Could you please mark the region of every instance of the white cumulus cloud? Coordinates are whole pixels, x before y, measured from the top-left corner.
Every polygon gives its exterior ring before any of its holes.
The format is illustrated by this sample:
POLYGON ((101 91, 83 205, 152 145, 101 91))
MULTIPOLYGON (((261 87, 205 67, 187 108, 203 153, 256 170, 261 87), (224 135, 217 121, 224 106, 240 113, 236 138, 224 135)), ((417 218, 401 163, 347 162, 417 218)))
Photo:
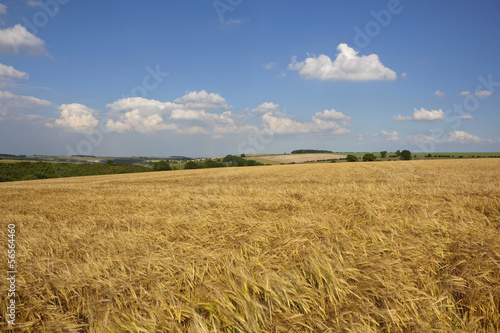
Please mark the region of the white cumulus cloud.
POLYGON ((111 110, 108 113, 109 118, 106 124, 107 130, 122 133, 129 131, 136 131, 142 133, 148 133, 163 130, 178 130, 176 124, 168 124, 164 122, 164 118, 169 118, 173 110, 183 106, 179 104, 170 102, 163 102, 152 99, 147 99, 140 97, 132 97, 130 98, 125 98, 109 104, 105 106, 111 110))
POLYGON ((480 97, 488 97, 492 95, 492 91, 484 90, 482 90, 477 92, 476 91, 475 96, 480 97))
POLYGON ((204 90, 189 92, 171 102, 164 102, 137 97, 122 99, 107 105, 109 119, 106 125, 108 130, 118 132, 136 131, 143 133, 147 133, 162 130, 171 130, 185 134, 234 133, 239 130, 235 123, 235 117, 229 109, 221 113, 209 112, 209 109, 222 110, 229 107, 225 99, 217 93, 208 93, 204 90))
POLYGON ((425 121, 436 121, 443 120, 444 118, 444 113, 441 109, 437 110, 427 110, 423 108, 419 109, 415 108, 412 116, 406 116, 398 115, 393 117, 394 120, 400 121, 404 120, 425 121))
POLYGON ((140 97, 131 97, 129 98, 124 98, 112 103, 106 105, 106 107, 110 109, 110 114, 116 114, 125 113, 134 110, 139 110, 141 114, 149 115, 156 114, 167 113, 176 108, 181 106, 179 104, 168 102, 162 102, 152 99, 147 99, 140 97))
POLYGON ((395 80, 397 76, 396 72, 384 66, 380 61, 378 55, 374 54, 359 56, 357 52, 346 44, 342 43, 336 48, 339 52, 333 62, 328 55, 311 56, 301 62, 297 62, 296 57, 292 57, 292 60, 288 67, 289 69, 298 71, 301 77, 307 79, 334 80, 395 80))
POLYGON ((17 54, 22 51, 34 55, 43 55, 47 54, 44 47, 44 41, 30 33, 26 28, 19 24, 14 25, 16 26, 0 30, 0 53, 11 54, 17 54))
POLYGON ((182 103, 185 107, 193 109, 193 108, 204 109, 225 109, 229 108, 226 101, 223 97, 216 93, 207 93, 204 89, 198 92, 194 91, 186 93, 185 95, 173 101, 177 103, 182 103))
POLYGON ((256 108, 252 110, 253 112, 262 113, 272 112, 278 110, 279 106, 279 105, 272 102, 265 102, 261 104, 256 108))
POLYGON ((64 104, 58 107, 60 114, 60 118, 55 120, 53 123, 46 123, 46 126, 51 127, 62 127, 76 132, 85 133, 89 133, 93 131, 93 129, 97 127, 99 122, 95 117, 98 112, 84 105, 77 103, 73 103, 71 104, 64 104))
POLYGON ((108 120, 106 126, 109 131, 113 131, 121 133, 126 132, 132 130, 142 133, 148 133, 160 130, 176 130, 177 126, 174 124, 165 124, 162 117, 157 114, 146 115, 141 114, 139 110, 136 109, 131 111, 127 112, 121 116, 119 120, 115 121, 111 119, 108 120))
POLYGON ((322 115, 321 111, 317 113, 312 118, 310 122, 300 122, 289 118, 285 116, 279 116, 272 113, 274 112, 267 112, 262 117, 263 130, 268 133, 283 134, 302 133, 321 132, 333 134, 341 134, 350 132, 350 130, 339 125, 336 121, 322 119, 316 115, 322 115))
POLYGON ((322 112, 317 112, 315 115, 316 118, 327 120, 331 120, 340 121, 345 125, 349 125, 351 121, 350 117, 345 115, 341 112, 339 112, 333 109, 329 110, 325 110, 322 112))
POLYGON ((484 141, 479 137, 468 133, 464 131, 460 131, 454 130, 456 131, 451 132, 445 142, 469 143, 480 143, 484 141))
POLYGON ((45 100, 30 96, 26 96, 16 95, 8 91, 0 91, 0 120, 17 118, 15 119, 26 119, 26 114, 32 113, 36 113, 42 108, 49 107, 52 103, 46 100, 45 100))
POLYGON ((423 108, 419 109, 421 110, 414 109, 413 118, 414 120, 419 121, 432 121, 443 120, 444 116, 444 112, 441 109, 437 110, 426 110, 423 108))
POLYGON ((15 69, 14 67, 5 65, 0 63, 0 78, 5 79, 27 79, 29 78, 29 74, 15 69))

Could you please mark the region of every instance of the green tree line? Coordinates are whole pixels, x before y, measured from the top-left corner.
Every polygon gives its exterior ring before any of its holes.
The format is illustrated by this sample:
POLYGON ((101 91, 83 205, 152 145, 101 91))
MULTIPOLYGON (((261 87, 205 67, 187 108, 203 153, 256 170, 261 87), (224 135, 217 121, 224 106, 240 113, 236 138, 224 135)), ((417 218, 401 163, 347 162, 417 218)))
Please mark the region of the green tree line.
POLYGON ((298 149, 300 150, 295 150, 290 153, 293 154, 300 154, 317 153, 333 153, 333 152, 328 150, 324 150, 306 149, 298 149))
POLYGON ((38 162, 19 162, 17 163, 0 163, 0 182, 24 180, 43 179, 65 177, 85 176, 94 175, 119 174, 124 173, 145 172, 152 171, 151 169, 143 166, 133 165, 122 163, 109 163, 103 164, 81 163, 60 163, 38 162))

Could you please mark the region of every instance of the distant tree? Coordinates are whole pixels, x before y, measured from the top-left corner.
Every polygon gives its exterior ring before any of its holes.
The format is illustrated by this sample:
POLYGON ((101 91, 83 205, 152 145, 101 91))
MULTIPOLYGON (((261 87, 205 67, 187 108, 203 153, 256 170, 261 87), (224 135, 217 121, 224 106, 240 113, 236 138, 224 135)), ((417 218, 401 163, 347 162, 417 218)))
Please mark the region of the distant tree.
POLYGON ((232 162, 233 158, 233 155, 226 155, 226 157, 224 157, 223 162, 232 162))
POLYGON ((387 151, 381 151, 380 154, 382 158, 386 158, 387 154, 387 151))
POLYGON ((105 162, 109 165, 112 165, 113 164, 113 160, 109 159, 105 162))
POLYGON ((201 167, 194 161, 189 161, 184 165, 184 169, 198 169, 201 167))
POLYGON ((408 150, 403 150, 400 154, 400 156, 399 156, 401 160, 411 160, 412 158, 411 152, 408 150))
POLYGON ((244 159, 240 157, 241 158, 238 158, 234 161, 236 161, 236 165, 239 166, 247 166, 248 164, 247 160, 244 159))
POLYGON ((398 149, 395 153, 395 156, 398 157, 401 155, 400 149, 399 151, 398 149))
POLYGON ((358 160, 358 158, 354 155, 347 155, 346 160, 349 162, 357 162, 358 160))
POLYGON ((205 168, 212 168, 223 167, 224 165, 223 163, 210 159, 208 159, 204 161, 203 166, 205 168))
POLYGON ((368 153, 363 156, 363 161, 374 161, 376 160, 376 156, 375 155, 371 153, 368 153))
POLYGON ((153 163, 153 171, 161 171, 172 170, 170 164, 164 160, 163 160, 153 163))
POLYGON ((429 154, 426 156, 430 158, 431 157, 433 156, 429 153, 429 154))
POLYGON ((243 158, 246 157, 246 156, 243 152, 240 156, 243 158))

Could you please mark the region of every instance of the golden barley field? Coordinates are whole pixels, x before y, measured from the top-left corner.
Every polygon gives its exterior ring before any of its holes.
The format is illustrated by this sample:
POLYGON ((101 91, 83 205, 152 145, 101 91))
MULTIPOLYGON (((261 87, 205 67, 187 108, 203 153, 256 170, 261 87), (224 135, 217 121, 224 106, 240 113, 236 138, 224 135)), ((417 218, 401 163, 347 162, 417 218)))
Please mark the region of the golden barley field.
MULTIPOLYGON (((336 163, 192 170, 0 183, 1 235, 6 235, 7 224, 15 223, 18 261, 16 332, 498 332, 500 327, 500 159, 336 163)), ((7 293, 1 292, 2 330, 10 329, 5 322, 7 293)), ((7 271, 7 249, 3 245, 0 257, 3 271, 7 271)), ((0 279, 1 291, 7 290, 7 280, 0 279)))

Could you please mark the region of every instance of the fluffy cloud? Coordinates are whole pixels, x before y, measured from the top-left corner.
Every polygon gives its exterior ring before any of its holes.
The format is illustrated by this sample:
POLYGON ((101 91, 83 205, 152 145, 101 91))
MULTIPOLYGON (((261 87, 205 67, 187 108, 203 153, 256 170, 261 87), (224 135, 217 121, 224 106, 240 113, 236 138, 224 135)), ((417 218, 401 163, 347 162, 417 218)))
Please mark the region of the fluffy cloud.
POLYGON ((142 133, 148 133, 160 130, 176 130, 177 126, 174 124, 165 124, 162 117, 157 114, 153 114, 146 116, 140 113, 138 109, 127 112, 121 116, 119 120, 115 121, 111 119, 108 120, 106 126, 109 131, 113 131, 121 133, 126 132, 132 130, 142 133))
POLYGON ((16 95, 10 92, 6 91, 0 91, 0 105, 5 106, 19 108, 19 107, 23 108, 27 107, 46 106, 51 105, 51 102, 34 97, 30 96, 24 96, 16 95))
POLYGON ((15 69, 14 67, 5 65, 0 63, 0 78, 5 79, 27 79, 29 78, 29 74, 15 69))
POLYGON ((3 4, 0 4, 0 14, 7 14, 7 6, 3 4))
POLYGON ((175 120, 187 120, 191 121, 195 120, 204 121, 209 121, 220 122, 231 123, 233 122, 231 118, 232 114, 231 111, 227 111, 219 115, 214 113, 210 113, 203 110, 178 109, 177 109, 174 109, 171 114, 170 119, 175 120))
POLYGON ((151 99, 147 99, 140 97, 133 97, 121 99, 117 101, 106 105, 106 107, 110 109, 110 114, 114 115, 124 113, 135 110, 139 110, 140 114, 147 115, 168 113, 174 109, 180 107, 180 105, 175 103, 167 102, 162 102, 155 100, 151 99))
POLYGON ((483 142, 483 140, 477 136, 473 135, 470 134, 464 131, 454 131, 449 134, 449 135, 445 142, 469 143, 479 143, 483 142))
POLYGON ((16 26, 0 30, 0 52, 7 54, 17 54, 21 51, 34 55, 42 55, 47 54, 44 47, 44 41, 30 33, 26 28, 19 24, 14 25, 16 26))
POLYGON ((316 115, 322 115, 321 111, 315 114, 310 122, 304 122, 304 123, 293 120, 287 117, 281 117, 270 112, 263 114, 262 118, 263 130, 268 133, 283 134, 301 133, 322 132, 326 132, 332 134, 341 134, 350 132, 350 130, 341 126, 337 122, 330 120, 324 120, 316 115))
POLYGON ((275 116, 270 112, 262 116, 263 125, 266 131, 273 133, 281 134, 296 133, 306 133, 310 131, 310 125, 301 123, 288 118, 284 118, 275 116))
POLYGON ((443 120, 444 118, 444 113, 441 109, 437 110, 425 110, 424 108, 418 109, 415 108, 412 116, 406 116, 398 115, 393 117, 394 120, 400 121, 404 120, 425 121, 436 121, 443 120))
POLYGON ((389 132, 382 130, 381 133, 388 141, 397 141, 399 140, 398 133, 397 131, 389 132))
POLYGON ((384 66, 380 61, 378 55, 374 54, 359 57, 357 52, 346 44, 342 43, 337 46, 338 53, 334 62, 328 56, 323 54, 317 57, 311 56, 301 62, 297 62, 296 57, 292 57, 292 60, 288 67, 289 69, 298 71, 301 77, 307 79, 334 80, 395 80, 397 76, 396 72, 384 66))
POLYGON ((323 112, 319 112, 315 114, 315 117, 320 119, 329 120, 341 121, 344 125, 350 125, 351 119, 351 118, 345 115, 341 112, 339 112, 333 109, 329 110, 324 110, 323 112))
POLYGON ((55 120, 53 123, 46 123, 46 126, 51 127, 61 127, 69 129, 76 132, 86 133, 90 133, 94 128, 98 126, 99 121, 94 117, 98 112, 84 105, 76 103, 71 104, 64 104, 59 107, 60 114, 60 118, 55 120))
POLYGON ((444 97, 445 95, 445 93, 440 91, 441 90, 436 90, 434 93, 435 96, 440 97, 444 97))
POLYGON ((272 112, 278 110, 279 106, 279 105, 272 102, 265 102, 261 104, 256 108, 252 110, 253 112, 262 113, 272 112))
POLYGON ((154 100, 150 100, 138 97, 122 99, 107 105, 110 110, 108 115, 111 119, 108 120, 106 125, 108 130, 119 132, 135 131, 145 133, 163 130, 174 130, 178 133, 191 134, 223 133, 236 132, 238 128, 235 124, 233 115, 231 111, 225 111, 220 114, 205 111, 209 109, 223 109, 228 107, 226 100, 218 94, 212 93, 208 93, 204 90, 190 92, 172 102, 162 102, 154 100))
POLYGON ((0 91, 0 121, 8 118, 17 119, 25 118, 27 113, 36 112, 41 108, 46 107, 52 105, 49 101, 30 96, 24 96, 16 95, 10 92, 6 91, 0 91))
POLYGON ((155 100, 138 97, 121 99, 105 106, 110 109, 108 115, 111 119, 107 121, 106 126, 109 131, 113 131, 121 133, 133 130, 142 133, 147 133, 162 130, 174 130, 178 128, 173 124, 165 124, 163 118, 170 116, 173 109, 180 107, 179 104, 168 102, 162 102, 155 100))
POLYGON ((198 92, 194 91, 190 92, 174 101, 177 103, 183 104, 186 108, 195 109, 225 109, 229 108, 225 99, 216 93, 208 93, 204 89, 198 92))
POLYGON ((414 109, 413 118, 414 120, 419 121, 432 121, 443 120, 444 116, 444 112, 441 109, 437 110, 426 110, 423 108, 419 109, 421 110, 414 109))

